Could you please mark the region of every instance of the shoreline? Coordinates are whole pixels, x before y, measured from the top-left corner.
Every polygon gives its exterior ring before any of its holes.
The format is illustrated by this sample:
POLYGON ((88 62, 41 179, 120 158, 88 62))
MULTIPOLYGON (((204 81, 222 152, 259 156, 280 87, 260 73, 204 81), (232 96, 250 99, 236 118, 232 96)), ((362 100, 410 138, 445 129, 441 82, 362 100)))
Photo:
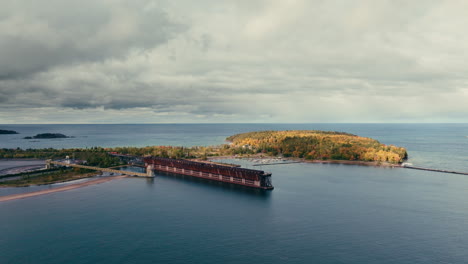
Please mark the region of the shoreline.
POLYGON ((313 163, 330 164, 334 164, 353 165, 364 166, 383 167, 395 167, 402 168, 401 164, 394 164, 386 162, 366 161, 362 161, 342 160, 300 160, 301 162, 308 163, 313 163))
POLYGON ((10 201, 14 200, 27 198, 29 197, 33 197, 46 194, 71 190, 92 185, 103 183, 117 179, 122 179, 128 177, 125 175, 117 175, 119 176, 114 176, 92 180, 80 183, 67 185, 68 186, 59 187, 51 189, 37 191, 25 193, 8 195, 4 196, 0 196, 0 202, 10 201))
MULTIPOLYGON (((402 164, 394 164, 386 162, 367 161, 347 160, 308 160, 301 158, 292 158, 286 157, 280 159, 284 160, 291 161, 299 163, 305 163, 328 164, 333 164, 350 165, 367 166, 380 167, 403 168, 402 164)), ((256 159, 261 160, 278 159, 274 157, 262 156, 252 156, 248 157, 232 156, 216 156, 214 157, 209 157, 208 160, 225 159, 256 159)), ((282 163, 278 161, 277 165, 281 165, 282 163)), ((264 164, 267 165, 273 165, 271 164, 264 164)), ((289 164, 286 161, 285 164, 289 164)), ((256 163, 260 165, 262 163, 256 163)))
MULTIPOLYGON (((31 183, 21 184, 15 184, 11 185, 11 184, 0 185, 0 189, 3 188, 10 188, 23 187, 36 186, 49 185, 59 183, 64 183, 76 180, 84 179, 93 177, 101 175, 100 173, 94 172, 89 172, 91 173, 80 174, 73 176, 70 178, 62 179, 50 182, 31 183)), ((2 182, 7 182, 11 180, 14 181, 14 179, 6 178, 4 178, 2 182)), ((15 176, 18 177, 22 177, 20 176, 15 176)))
POLYGON ((31 164, 33 165, 28 165, 13 167, 8 168, 0 170, 0 177, 5 176, 11 175, 28 172, 37 171, 41 169, 43 169, 44 165, 42 164, 31 164))

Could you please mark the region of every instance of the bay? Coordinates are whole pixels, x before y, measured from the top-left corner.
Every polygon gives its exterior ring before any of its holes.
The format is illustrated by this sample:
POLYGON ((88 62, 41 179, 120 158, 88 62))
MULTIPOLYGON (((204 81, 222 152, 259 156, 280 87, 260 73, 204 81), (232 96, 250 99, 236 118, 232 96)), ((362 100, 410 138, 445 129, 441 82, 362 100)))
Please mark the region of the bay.
MULTIPOLYGON (((268 192, 247 189, 185 177, 159 174, 153 179, 129 178, 59 193, 0 203, 0 263, 468 263, 468 176, 403 169, 319 164, 288 164, 259 168, 272 172, 275 189, 268 192)), ((186 124, 168 125, 2 125, 0 129, 13 129, 22 134, 1 136, 1 147, 12 148, 120 146, 173 145, 210 145, 221 144, 227 136, 237 133, 258 130, 311 129, 342 131, 375 138, 384 143, 407 147, 412 164, 428 167, 467 171, 468 152, 468 124, 186 124), (56 132, 76 137, 71 139, 31 142, 20 138, 44 132, 56 132)), ((248 161, 226 160, 252 166, 248 161)), ((8 191, 0 189, 0 195, 8 191)))

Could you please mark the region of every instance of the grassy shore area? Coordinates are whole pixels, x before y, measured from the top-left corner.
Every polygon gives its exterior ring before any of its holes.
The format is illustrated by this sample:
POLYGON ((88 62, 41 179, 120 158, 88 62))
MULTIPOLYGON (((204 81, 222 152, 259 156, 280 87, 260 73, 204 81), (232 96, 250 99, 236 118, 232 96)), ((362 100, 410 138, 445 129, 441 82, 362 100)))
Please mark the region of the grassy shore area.
POLYGON ((21 176, 21 178, 12 180, 4 181, 0 182, 0 187, 24 187, 34 185, 43 185, 64 182, 80 179, 87 178, 95 176, 100 175, 100 172, 84 172, 79 170, 75 170, 61 171, 59 170, 38 175, 28 174, 21 176))
POLYGON ((52 193, 70 190, 83 187, 102 183, 117 179, 121 179, 127 177, 124 175, 118 175, 120 176, 107 177, 88 181, 69 185, 51 189, 44 190, 33 192, 17 194, 9 195, 0 197, 0 202, 4 202, 13 200, 22 199, 30 197, 52 193))

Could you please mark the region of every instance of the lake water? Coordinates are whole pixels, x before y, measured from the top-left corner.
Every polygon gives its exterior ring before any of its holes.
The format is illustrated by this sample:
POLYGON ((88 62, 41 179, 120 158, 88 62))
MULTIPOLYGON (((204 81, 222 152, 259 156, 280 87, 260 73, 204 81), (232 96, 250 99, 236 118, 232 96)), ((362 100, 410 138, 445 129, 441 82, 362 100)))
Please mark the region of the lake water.
MULTIPOLYGON (((272 172, 275 190, 266 192, 185 177, 159 174, 153 179, 133 178, 122 179, 83 188, 26 199, 0 203, 0 263, 454 263, 468 263, 468 176, 402 169, 318 164, 288 164, 284 165, 254 167, 272 172)), ((0 148, 11 148, 122 146, 171 145, 211 145, 223 143, 225 137, 237 133, 256 130, 311 129, 342 131, 375 138, 384 143, 407 147, 411 163, 420 166, 464 171, 468 171, 468 124, 198 124, 186 125, 1 125, 0 129, 17 130, 21 135, 1 135, 0 148), (46 132, 62 133, 76 138, 32 142, 20 138, 46 132)), ((30 187, 13 191, 29 191, 45 187, 30 187)), ((247 161, 227 160, 251 167, 247 161)), ((0 189, 0 195, 12 193, 11 189, 0 189)))

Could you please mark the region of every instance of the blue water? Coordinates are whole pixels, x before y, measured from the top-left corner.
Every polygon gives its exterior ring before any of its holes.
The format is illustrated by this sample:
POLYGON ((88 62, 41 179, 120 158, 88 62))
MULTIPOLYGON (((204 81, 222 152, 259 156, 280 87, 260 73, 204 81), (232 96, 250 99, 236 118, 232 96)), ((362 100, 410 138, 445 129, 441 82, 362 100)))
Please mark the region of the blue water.
MULTIPOLYGON (((0 203, 0 263, 450 263, 468 263, 468 176, 401 169, 319 164, 287 164, 261 168, 272 172, 275 189, 269 193, 184 177, 159 174, 153 179, 132 178, 117 180, 93 186, 26 199, 0 203)), ((202 145, 220 144, 229 134, 262 129, 315 129, 344 131, 375 138, 386 144, 393 144, 406 147, 414 164, 467 171, 468 152, 468 124, 287 124, 237 124, 219 125, 62 125, 0 126, 0 129, 13 129, 23 133, 1 138, 1 147, 80 147, 80 143, 87 146, 202 145), (27 142, 18 138, 43 132, 58 132, 77 137, 58 141, 27 142)), ((247 165, 246 161, 235 161, 247 165)))

